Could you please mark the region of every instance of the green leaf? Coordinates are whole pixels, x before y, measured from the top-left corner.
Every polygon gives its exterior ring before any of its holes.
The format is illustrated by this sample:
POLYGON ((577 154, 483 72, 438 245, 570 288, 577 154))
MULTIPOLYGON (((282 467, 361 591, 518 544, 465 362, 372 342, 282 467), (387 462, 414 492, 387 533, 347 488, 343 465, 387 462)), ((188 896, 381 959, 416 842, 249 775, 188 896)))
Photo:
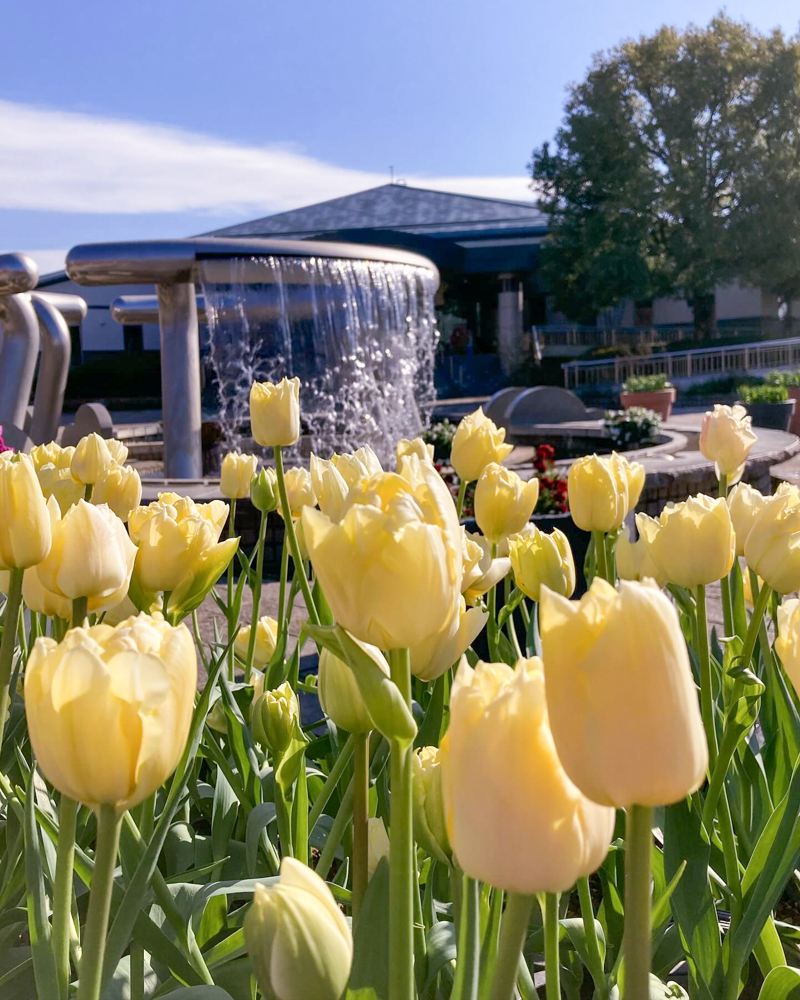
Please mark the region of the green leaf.
POLYGON ((443 719, 446 689, 449 679, 447 671, 435 680, 423 720, 415 741, 415 747, 435 746, 439 745, 443 719))
POLYGON ((188 987, 172 991, 168 995, 171 1000, 233 1000, 231 994, 217 986, 209 985, 188 987))
POLYGON ((216 861, 226 856, 228 847, 237 819, 237 813, 238 801, 230 785, 221 771, 217 768, 212 813, 212 855, 216 861))
POLYGON ((276 807, 274 802, 263 802, 256 806, 248 816, 246 830, 246 849, 247 869, 250 877, 257 877, 256 871, 259 847, 260 845, 269 856, 271 847, 274 855, 274 849, 269 838, 268 828, 270 824, 276 821, 276 807))
POLYGON ((389 979, 389 866, 386 857, 381 859, 368 885, 356 925, 354 937, 354 956, 349 985, 350 990, 357 991, 370 987, 375 990, 378 1000, 387 1000, 389 979))
POLYGON ((452 921, 442 921, 432 924, 426 935, 427 945, 428 976, 425 988, 428 989, 444 966, 456 960, 457 952, 456 931, 452 921))
POLYGON ((757 1000, 800 1000, 800 971, 786 966, 774 969, 766 976, 757 1000))
POLYGON ((239 538, 232 538, 218 543, 203 556, 194 572, 185 578, 172 593, 167 610, 174 622, 178 622, 200 606, 211 589, 215 585, 227 568, 238 547, 239 538))
POLYGON ((39 831, 35 820, 34 769, 29 776, 26 792, 24 834, 25 842, 26 903, 28 914, 28 929, 38 997, 59 997, 59 990, 54 956, 51 945, 51 932, 47 915, 49 908, 45 890, 39 831))

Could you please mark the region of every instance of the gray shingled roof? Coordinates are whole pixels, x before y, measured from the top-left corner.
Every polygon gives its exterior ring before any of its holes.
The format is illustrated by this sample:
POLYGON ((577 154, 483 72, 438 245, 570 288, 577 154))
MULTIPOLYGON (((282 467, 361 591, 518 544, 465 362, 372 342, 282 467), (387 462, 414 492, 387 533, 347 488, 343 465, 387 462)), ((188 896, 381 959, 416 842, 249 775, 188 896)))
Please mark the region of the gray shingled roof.
POLYGON ((460 232, 498 228, 546 227, 546 218, 533 203, 494 199, 416 188, 398 184, 387 184, 376 188, 214 231, 205 235, 236 237, 277 235, 298 236, 345 229, 382 228, 434 233, 455 228, 460 232))

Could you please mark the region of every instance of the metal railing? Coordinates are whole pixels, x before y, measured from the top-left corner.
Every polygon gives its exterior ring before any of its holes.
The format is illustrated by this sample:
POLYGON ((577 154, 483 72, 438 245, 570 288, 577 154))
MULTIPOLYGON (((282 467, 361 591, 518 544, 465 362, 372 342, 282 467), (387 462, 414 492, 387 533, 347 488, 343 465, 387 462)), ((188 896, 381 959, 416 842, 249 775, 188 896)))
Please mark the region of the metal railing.
POLYGON ((570 361, 562 364, 565 387, 570 388, 608 383, 621 383, 631 376, 661 374, 674 378, 722 375, 753 370, 792 367, 800 367, 800 336, 781 340, 764 341, 683 351, 663 352, 649 355, 622 357, 592 361, 570 361))
POLYGON ((641 344, 651 344, 678 341, 691 338, 693 334, 693 327, 656 328, 652 327, 618 328, 602 328, 583 326, 549 324, 535 327, 536 331, 544 347, 595 348, 627 345, 632 347, 641 344))

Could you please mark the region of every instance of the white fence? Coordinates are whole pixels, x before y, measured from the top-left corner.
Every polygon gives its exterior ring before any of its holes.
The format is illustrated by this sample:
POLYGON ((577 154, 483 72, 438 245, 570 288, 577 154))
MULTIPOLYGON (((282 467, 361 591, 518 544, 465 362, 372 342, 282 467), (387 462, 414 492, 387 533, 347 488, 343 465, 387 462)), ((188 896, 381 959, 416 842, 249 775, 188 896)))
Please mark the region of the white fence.
POLYGON ((800 367, 800 337, 726 346, 588 361, 573 361, 562 364, 566 388, 624 382, 629 376, 640 375, 665 374, 669 379, 698 376, 712 377, 758 369, 800 367))

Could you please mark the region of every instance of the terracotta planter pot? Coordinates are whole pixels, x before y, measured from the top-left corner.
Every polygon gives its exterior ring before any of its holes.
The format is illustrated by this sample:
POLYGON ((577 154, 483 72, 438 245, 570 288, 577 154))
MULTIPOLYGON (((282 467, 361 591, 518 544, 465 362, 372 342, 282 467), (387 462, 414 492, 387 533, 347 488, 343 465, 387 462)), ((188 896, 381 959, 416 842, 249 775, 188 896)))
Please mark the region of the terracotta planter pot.
POLYGON ((677 394, 676 387, 672 387, 663 389, 645 392, 620 392, 620 399, 624 410, 633 407, 643 407, 658 413, 664 422, 670 418, 677 394))

